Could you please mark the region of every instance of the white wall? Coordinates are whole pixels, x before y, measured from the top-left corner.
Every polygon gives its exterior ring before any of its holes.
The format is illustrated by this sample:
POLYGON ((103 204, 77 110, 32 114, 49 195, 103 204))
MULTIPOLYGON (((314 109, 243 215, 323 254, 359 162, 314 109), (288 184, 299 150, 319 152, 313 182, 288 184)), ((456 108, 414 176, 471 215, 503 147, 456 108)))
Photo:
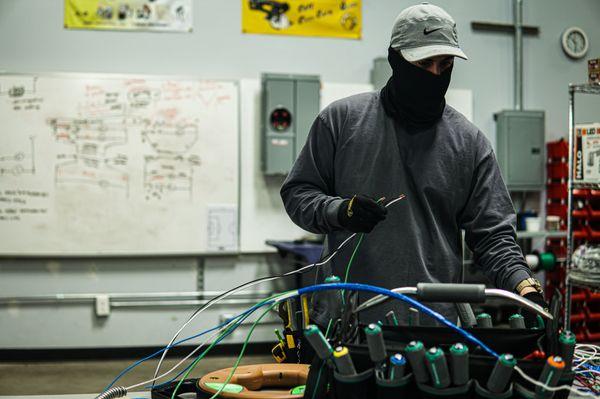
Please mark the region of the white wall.
MULTIPOLYGON (((240 20, 241 0, 195 1, 194 32, 190 34, 174 34, 64 30, 62 22, 63 0, 1 0, 0 5, 0 68, 12 71, 50 71, 107 72, 198 75, 209 78, 258 78, 261 72, 275 72, 321 74, 323 81, 367 83, 373 58, 386 55, 391 25, 396 15, 402 8, 417 2, 410 0, 363 0, 363 40, 352 40, 241 34, 240 20)), ((566 27, 576 25, 586 30, 591 40, 590 56, 600 56, 600 3, 596 0, 524 0, 524 23, 541 27, 539 37, 524 37, 525 107, 532 109, 545 109, 547 113, 547 129, 550 137, 559 137, 566 131, 567 83, 585 81, 586 61, 572 61, 565 56, 559 46, 559 36, 566 27)), ((474 122, 493 137, 493 113, 512 106, 512 40, 509 34, 473 32, 469 26, 473 20, 507 22, 512 21, 512 2, 508 0, 441 0, 433 2, 443 7, 457 20, 460 43, 471 60, 458 62, 454 69, 452 87, 473 90, 475 107, 474 122)))
MULTIPOLYGON (((62 20, 63 0, 0 0, 0 70, 15 72, 103 72, 192 75, 205 78, 258 79, 261 72, 319 74, 325 82, 367 84, 373 58, 386 55, 391 24, 399 10, 415 2, 404 0, 364 0, 363 40, 358 41, 333 39, 240 34, 240 0, 196 1, 193 34, 173 34, 64 30, 62 20)), ((0 261, 0 292, 4 295, 31 295, 39 293, 194 290, 197 276, 195 258, 161 259, 22 260, 6 259, 0 261)), ((567 83, 586 80, 586 63, 566 58, 559 46, 559 35, 568 26, 577 25, 586 30, 591 40, 590 56, 600 56, 600 3, 596 0, 525 0, 524 23, 540 26, 540 37, 526 37, 524 44, 525 108, 546 110, 547 139, 565 136, 567 127, 567 83)), ((0 308, 0 348, 29 347, 154 345, 165 340, 191 309, 168 312, 155 310, 116 313, 106 321, 98 322, 90 306, 62 308, 0 308), (130 339, 123 333, 135 327, 130 339)), ((471 60, 456 62, 451 88, 471 90, 473 97, 473 121, 493 139, 494 133, 493 112, 512 107, 512 38, 506 34, 472 32, 470 22, 475 20, 509 22, 513 19, 510 0, 438 0, 437 4, 447 9, 457 20, 461 44, 471 60)), ((224 289, 246 278, 264 275, 273 268, 273 259, 258 254, 253 256, 206 259, 206 289, 224 289)), ((247 201, 258 210, 262 204, 277 206, 277 182, 267 183, 255 180, 256 197, 247 201)), ((600 98, 577 110, 579 120, 597 120, 600 98)), ((213 324, 222 310, 218 310, 205 319, 204 325, 213 324)), ((258 133, 246 125, 247 130, 255 146, 258 133)), ((261 339, 272 339, 268 328, 261 339)), ((257 179, 256 168, 250 170, 257 179)))

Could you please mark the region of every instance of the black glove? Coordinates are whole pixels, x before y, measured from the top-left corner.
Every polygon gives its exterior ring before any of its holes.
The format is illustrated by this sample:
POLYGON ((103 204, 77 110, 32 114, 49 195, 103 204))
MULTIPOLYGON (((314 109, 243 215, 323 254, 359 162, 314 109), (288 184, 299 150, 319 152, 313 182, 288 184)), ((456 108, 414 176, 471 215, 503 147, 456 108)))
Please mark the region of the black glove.
MULTIPOLYGON (((549 306, 545 300, 543 295, 538 292, 531 292, 522 296, 538 305, 547 310, 549 306)), ((525 323, 526 328, 538 327, 537 318, 537 314, 525 309, 524 309, 522 313, 525 323)))
POLYGON ((338 221, 343 228, 352 232, 359 233, 370 233, 378 223, 385 219, 387 212, 385 206, 366 196, 361 195, 357 195, 350 199, 345 200, 341 205, 338 212, 338 221))

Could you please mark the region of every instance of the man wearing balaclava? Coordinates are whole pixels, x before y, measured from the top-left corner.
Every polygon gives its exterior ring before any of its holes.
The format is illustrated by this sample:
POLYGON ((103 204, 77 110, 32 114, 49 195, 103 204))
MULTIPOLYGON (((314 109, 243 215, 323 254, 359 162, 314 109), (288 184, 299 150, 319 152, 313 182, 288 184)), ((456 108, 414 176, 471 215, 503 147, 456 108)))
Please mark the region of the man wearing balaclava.
MULTIPOLYGON (((382 90, 348 97, 330 105, 317 116, 305 145, 280 191, 287 213, 296 224, 311 232, 327 234, 326 252, 331 253, 353 232, 366 233, 349 272, 348 282, 357 282, 387 287, 416 286, 419 282, 458 283, 462 281, 462 249, 461 230, 465 230, 465 242, 474 254, 476 262, 496 287, 519 293, 546 308, 539 283, 532 278, 516 240, 514 209, 491 146, 484 134, 461 114, 445 103, 444 97, 449 85, 455 57, 468 59, 459 47, 455 21, 442 9, 427 2, 402 10, 394 24, 387 57, 394 73, 382 90), (386 209, 384 204, 405 193, 407 198, 386 209)), ((388 301, 361 314, 361 322, 381 320, 392 309, 402 320, 406 320, 407 308, 397 301, 388 301)), ((349 246, 320 271, 320 278, 333 274, 344 278, 353 246, 349 246)), ((323 301, 315 301, 312 316, 318 324, 327 325, 328 315, 323 301)), ((457 316, 452 304, 429 304, 436 310, 455 322, 457 316)), ((527 324, 532 325, 533 314, 526 314, 527 324)))

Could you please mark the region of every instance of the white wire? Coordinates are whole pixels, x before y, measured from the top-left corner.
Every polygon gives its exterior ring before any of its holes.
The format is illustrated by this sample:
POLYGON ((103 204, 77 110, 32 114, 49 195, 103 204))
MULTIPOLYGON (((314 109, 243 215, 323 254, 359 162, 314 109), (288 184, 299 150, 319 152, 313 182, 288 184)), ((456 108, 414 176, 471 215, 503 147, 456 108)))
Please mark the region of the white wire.
MULTIPOLYGON (((170 347, 184 329, 201 313, 213 305, 235 293, 252 287, 256 285, 272 281, 280 278, 289 276, 300 273, 308 268, 319 267, 327 263, 351 240, 357 235, 357 233, 353 233, 337 247, 335 251, 324 260, 320 262, 307 265, 299 269, 291 271, 280 276, 276 276, 244 285, 225 294, 218 300, 201 309, 186 321, 180 329, 173 336, 159 360, 153 377, 155 379, 170 347)), ((402 194, 385 205, 386 208, 405 198, 406 195, 402 194)))
POLYGON ((148 384, 163 378, 171 373, 195 353, 201 349, 206 343, 210 341, 223 331, 229 324, 228 324, 221 329, 214 332, 211 336, 206 339, 201 343, 191 352, 171 369, 157 377, 148 380, 125 388, 129 391, 134 388, 148 384))
POLYGON ((551 387, 529 376, 519 367, 515 365, 514 370, 517 371, 521 376, 521 377, 530 383, 543 388, 547 391, 555 392, 563 390, 567 390, 577 395, 587 397, 591 397, 598 398, 598 395, 592 393, 582 392, 568 385, 564 385, 555 387, 551 387))
POLYGON ((600 347, 590 344, 577 344, 573 356, 574 360, 579 361, 573 368, 574 371, 578 369, 587 363, 596 360, 596 361, 600 360, 600 347))
MULTIPOLYGON (((204 346, 211 341, 230 326, 231 324, 236 322, 238 319, 232 319, 220 329, 214 332, 211 336, 207 338, 202 342, 192 351, 184 358, 178 363, 166 372, 157 377, 156 376, 149 380, 127 387, 125 388, 129 391, 134 388, 148 384, 156 381, 160 379, 165 377, 174 371, 188 359, 201 349, 204 346)), ((271 299, 276 303, 298 294, 297 290, 293 290, 293 291, 279 295, 278 297, 271 299)))

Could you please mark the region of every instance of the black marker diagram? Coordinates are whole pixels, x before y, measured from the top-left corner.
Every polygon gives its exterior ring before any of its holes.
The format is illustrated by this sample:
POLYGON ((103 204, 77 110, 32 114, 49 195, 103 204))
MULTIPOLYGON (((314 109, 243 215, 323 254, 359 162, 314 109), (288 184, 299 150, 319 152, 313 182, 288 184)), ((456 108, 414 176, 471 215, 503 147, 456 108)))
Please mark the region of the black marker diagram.
POLYGON ((25 151, 19 151, 15 153, 6 155, 0 155, 0 177, 5 176, 18 176, 26 174, 34 175, 36 171, 35 166, 35 148, 34 143, 35 137, 31 135, 29 149, 25 151))
POLYGON ((161 98, 161 92, 158 90, 152 89, 146 86, 141 85, 137 86, 130 87, 127 93, 127 99, 129 107, 133 109, 143 109, 148 107, 156 101, 161 98))
POLYGON ((55 184, 85 184, 105 189, 112 188, 122 190, 125 196, 129 197, 129 175, 124 170, 128 160, 126 155, 117 153, 114 147, 127 145, 127 129, 121 118, 100 118, 90 119, 68 118, 55 118, 47 120, 56 141, 74 147, 72 152, 59 154, 56 159, 63 162, 58 163, 55 168, 55 184))
POLYGON ((192 199, 193 195, 193 167, 201 165, 198 157, 193 155, 188 157, 163 155, 153 156, 145 156, 144 177, 144 183, 147 200, 159 200, 166 196, 170 198, 178 197, 182 199, 192 199))
POLYGON ((151 147, 155 154, 146 156, 144 168, 144 186, 147 200, 159 200, 166 196, 171 199, 175 198, 193 199, 193 169, 201 164, 199 157, 187 154, 199 139, 198 123, 182 121, 175 122, 159 121, 146 121, 146 126, 142 131, 142 140, 151 147))
POLYGON ((37 77, 27 77, 23 76, 25 77, 19 78, 11 77, 10 83, 5 83, 4 81, 0 81, 0 96, 6 95, 12 98, 19 98, 24 96, 27 94, 35 94, 36 92, 37 77))

